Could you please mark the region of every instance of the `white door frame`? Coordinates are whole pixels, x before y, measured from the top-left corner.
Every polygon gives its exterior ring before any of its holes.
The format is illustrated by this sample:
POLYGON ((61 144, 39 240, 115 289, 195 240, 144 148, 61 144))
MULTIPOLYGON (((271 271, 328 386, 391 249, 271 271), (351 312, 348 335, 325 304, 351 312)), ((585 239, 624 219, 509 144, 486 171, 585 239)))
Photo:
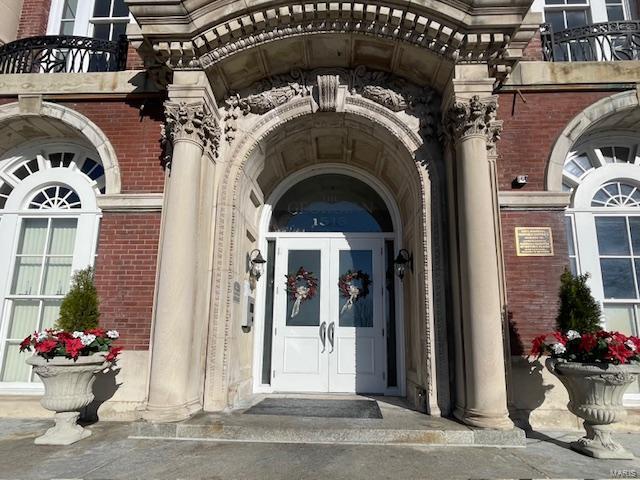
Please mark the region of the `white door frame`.
MULTIPOLYGON (((290 175, 278 185, 266 200, 262 208, 259 225, 260 236, 257 246, 263 253, 267 253, 267 241, 285 237, 294 238, 316 236, 327 238, 380 238, 394 241, 394 252, 402 248, 402 226, 400 213, 391 193, 376 177, 361 169, 349 165, 329 163, 307 167, 290 175), (339 232, 305 233, 283 232, 268 232, 273 207, 288 190, 296 184, 308 178, 322 174, 340 174, 350 176, 362 181, 375 190, 385 203, 393 222, 393 232, 377 233, 352 233, 346 234, 339 232)), ((271 385, 261 383, 262 373, 263 344, 265 320, 266 281, 262 279, 256 287, 256 308, 253 329, 253 389, 254 393, 270 393, 274 391, 271 385)), ((402 284, 398 277, 394 275, 396 330, 396 351, 397 387, 385 389, 385 395, 393 395, 406 396, 406 391, 404 307, 403 303, 402 284)))

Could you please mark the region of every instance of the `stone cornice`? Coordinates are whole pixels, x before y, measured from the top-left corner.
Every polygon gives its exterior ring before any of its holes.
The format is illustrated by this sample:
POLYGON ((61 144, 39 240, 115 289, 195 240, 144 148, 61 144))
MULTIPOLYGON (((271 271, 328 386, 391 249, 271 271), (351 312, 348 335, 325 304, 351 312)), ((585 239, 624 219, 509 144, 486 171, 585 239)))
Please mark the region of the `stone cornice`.
POLYGON ((454 62, 484 62, 493 66, 497 75, 504 77, 519 57, 528 40, 535 32, 519 21, 510 26, 466 26, 457 21, 444 19, 440 10, 428 11, 416 4, 400 6, 371 3, 329 3, 317 2, 283 5, 263 3, 249 11, 243 6, 238 5, 237 14, 227 6, 225 15, 196 29, 193 33, 179 33, 143 27, 136 46, 150 69, 176 69, 209 68, 227 58, 247 50, 283 39, 330 33, 357 35, 397 41, 423 48, 454 62))
POLYGON ((446 133, 455 143, 465 138, 472 136, 484 136, 487 142, 487 148, 491 149, 495 148, 495 143, 499 140, 502 127, 502 121, 496 120, 497 104, 497 96, 492 96, 481 99, 477 94, 466 100, 456 100, 446 112, 443 119, 446 133))

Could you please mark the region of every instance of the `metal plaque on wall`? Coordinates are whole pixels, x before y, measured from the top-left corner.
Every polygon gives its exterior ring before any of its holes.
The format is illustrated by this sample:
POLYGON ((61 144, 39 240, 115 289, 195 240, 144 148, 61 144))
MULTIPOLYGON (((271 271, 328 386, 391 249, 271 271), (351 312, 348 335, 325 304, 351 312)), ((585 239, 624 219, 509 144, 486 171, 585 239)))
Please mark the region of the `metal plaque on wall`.
POLYGON ((516 227, 515 230, 517 256, 554 256, 552 232, 550 227, 516 227))

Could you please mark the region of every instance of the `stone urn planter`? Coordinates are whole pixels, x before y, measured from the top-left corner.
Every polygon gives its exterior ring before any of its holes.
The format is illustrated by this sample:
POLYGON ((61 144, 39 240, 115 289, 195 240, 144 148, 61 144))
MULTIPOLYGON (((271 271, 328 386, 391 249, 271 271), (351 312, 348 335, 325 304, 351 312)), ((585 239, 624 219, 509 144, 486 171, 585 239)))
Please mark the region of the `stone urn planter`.
POLYGON ((84 428, 76 423, 82 409, 90 404, 95 399, 92 388, 97 374, 111 364, 105 360, 105 353, 101 352, 86 356, 80 356, 75 360, 63 357, 55 357, 48 360, 36 354, 25 361, 34 367, 35 372, 43 382, 45 389, 45 394, 41 401, 42 406, 46 409, 55 412, 55 426, 49 429, 46 433, 35 440, 35 444, 52 445, 68 445, 76 442, 91 435, 91 431, 84 428))
POLYGON ((602 363, 588 363, 570 362, 561 359, 547 358, 546 367, 565 385, 569 395, 568 410, 583 420, 586 435, 570 445, 571 449, 592 457, 602 459, 633 459, 634 455, 612 439, 612 425, 623 420, 628 415, 622 404, 623 395, 627 388, 640 374, 640 366, 636 364, 617 365, 602 363))

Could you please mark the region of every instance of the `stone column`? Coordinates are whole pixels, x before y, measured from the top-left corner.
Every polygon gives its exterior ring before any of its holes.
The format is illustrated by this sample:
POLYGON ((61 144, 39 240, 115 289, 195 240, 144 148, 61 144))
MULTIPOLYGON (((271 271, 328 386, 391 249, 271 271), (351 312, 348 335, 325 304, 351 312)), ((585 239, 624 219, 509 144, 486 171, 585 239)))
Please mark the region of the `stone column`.
POLYGON ((501 293, 500 294, 499 249, 496 239, 495 222, 497 213, 494 202, 496 191, 488 151, 494 147, 502 125, 495 118, 497 104, 496 97, 472 95, 471 98, 456 99, 446 112, 445 124, 454 149, 458 215, 460 294, 462 306, 462 351, 458 353, 464 365, 465 383, 464 402, 458 402, 456 416, 469 425, 486 428, 505 429, 512 428, 513 424, 508 417, 501 293))
POLYGON ((197 367, 192 364, 192 350, 200 340, 194 338, 197 278, 198 226, 200 198, 200 176, 203 153, 207 148, 217 148, 220 132, 206 97, 193 94, 200 90, 192 84, 185 88, 187 95, 174 85, 170 86, 170 100, 165 103, 165 135, 169 174, 166 186, 163 214, 158 281, 156 289, 156 302, 151 354, 151 366, 147 407, 144 418, 153 422, 175 421, 187 418, 194 412, 201 409, 201 393, 191 380, 197 367))

